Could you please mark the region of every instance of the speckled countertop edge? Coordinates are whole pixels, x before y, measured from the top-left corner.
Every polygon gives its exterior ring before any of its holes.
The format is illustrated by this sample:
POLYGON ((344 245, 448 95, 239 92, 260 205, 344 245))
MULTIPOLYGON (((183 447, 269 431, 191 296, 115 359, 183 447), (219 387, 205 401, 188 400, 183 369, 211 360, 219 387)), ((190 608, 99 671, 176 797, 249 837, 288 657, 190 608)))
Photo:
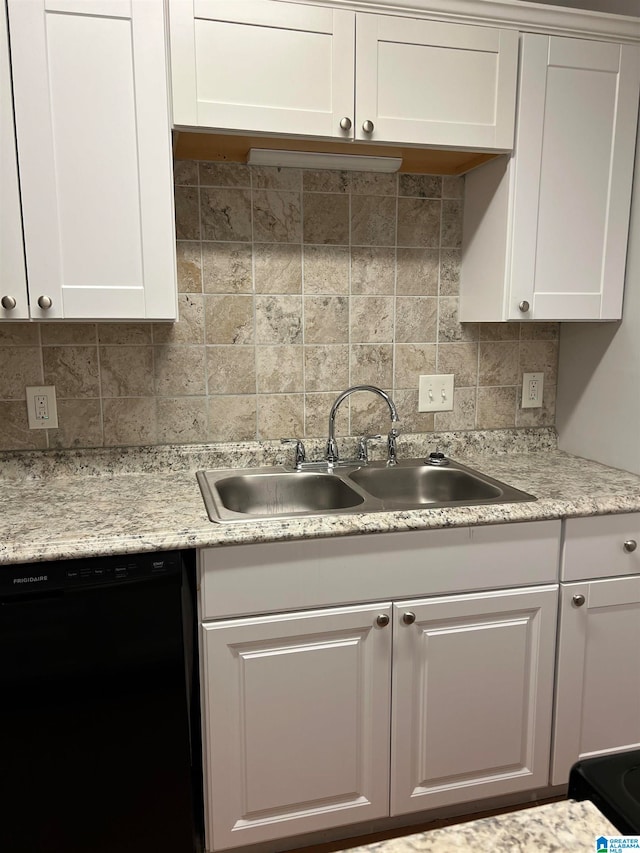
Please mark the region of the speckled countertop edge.
MULTIPOLYGON (((208 518, 195 476, 204 459, 211 462, 212 452, 208 447, 144 452, 145 465, 99 466, 99 456, 114 458, 113 454, 76 453, 74 467, 65 459, 62 475, 9 477, 0 482, 0 564, 5 564, 163 550, 254 543, 541 520, 640 511, 640 477, 549 448, 545 436, 539 448, 535 441, 514 446, 517 452, 497 453, 492 446, 489 453, 477 437, 454 458, 495 478, 539 497, 533 502, 361 514, 338 514, 279 521, 214 524, 208 518), (173 466, 167 459, 177 458, 180 462, 173 466)), ((254 465, 266 463, 253 446, 234 445, 242 466, 250 455, 254 465)), ((422 449, 406 443, 403 456, 421 455, 422 449)))

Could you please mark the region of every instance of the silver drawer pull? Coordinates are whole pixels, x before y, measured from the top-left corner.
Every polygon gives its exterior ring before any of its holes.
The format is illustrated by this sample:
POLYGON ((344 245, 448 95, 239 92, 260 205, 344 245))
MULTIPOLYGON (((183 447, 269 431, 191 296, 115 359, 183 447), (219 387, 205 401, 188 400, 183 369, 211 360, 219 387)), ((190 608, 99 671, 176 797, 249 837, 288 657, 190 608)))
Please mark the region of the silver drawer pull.
POLYGON ((624 542, 623 546, 624 552, 631 553, 635 551, 637 547, 637 541, 634 539, 629 539, 624 542))
POLYGON ((584 605, 586 600, 584 595, 582 594, 577 594, 572 597, 573 604, 577 607, 580 607, 584 605))
POLYGON ((376 624, 380 627, 386 627, 389 623, 390 620, 388 614, 379 614, 376 619, 376 624))

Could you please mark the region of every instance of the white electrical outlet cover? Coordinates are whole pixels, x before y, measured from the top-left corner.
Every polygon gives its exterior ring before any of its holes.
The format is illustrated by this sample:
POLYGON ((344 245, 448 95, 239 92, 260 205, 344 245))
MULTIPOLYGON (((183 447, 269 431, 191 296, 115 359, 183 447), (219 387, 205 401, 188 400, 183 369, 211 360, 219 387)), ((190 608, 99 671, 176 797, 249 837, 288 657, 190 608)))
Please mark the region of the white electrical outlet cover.
POLYGON ((39 429, 58 428, 57 404, 56 401, 55 386, 26 386, 26 397, 28 417, 29 429, 39 429), (44 411, 48 417, 39 416, 39 411, 44 411), (36 402, 38 398, 44 398, 37 407, 36 402))
POLYGON ((544 372, 533 372, 531 373, 523 373, 522 396, 521 408, 536 408, 542 406, 544 385, 544 372))

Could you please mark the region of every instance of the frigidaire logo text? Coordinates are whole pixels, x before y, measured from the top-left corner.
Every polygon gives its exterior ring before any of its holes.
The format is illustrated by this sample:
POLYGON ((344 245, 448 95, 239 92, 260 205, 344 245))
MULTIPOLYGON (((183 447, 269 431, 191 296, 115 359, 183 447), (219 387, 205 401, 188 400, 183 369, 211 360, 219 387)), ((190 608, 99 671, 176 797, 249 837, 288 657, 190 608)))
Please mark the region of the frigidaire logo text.
POLYGON ((13 584, 32 583, 48 581, 48 576, 42 575, 38 576, 18 577, 13 579, 13 584))

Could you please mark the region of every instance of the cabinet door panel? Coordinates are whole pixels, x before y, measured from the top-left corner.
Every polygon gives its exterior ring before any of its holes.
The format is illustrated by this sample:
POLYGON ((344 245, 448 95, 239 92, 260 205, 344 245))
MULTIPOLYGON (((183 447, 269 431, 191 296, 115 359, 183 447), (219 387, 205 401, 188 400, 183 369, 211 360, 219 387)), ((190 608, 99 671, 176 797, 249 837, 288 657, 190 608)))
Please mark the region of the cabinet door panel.
POLYGON ((203 624, 205 727, 209 848, 222 849, 388 815, 388 778, 391 627, 378 627, 376 616, 391 613, 387 604, 203 624))
POLYGON ((0 298, 6 296, 13 297, 16 301, 16 306, 12 309, 6 309, 0 305, 0 319, 28 319, 29 314, 24 256, 24 249, 15 142, 15 137, 6 12, 4 3, 0 3, 0 298))
POLYGON ((640 576, 563 585, 561 592, 561 607, 552 780, 553 784, 567 784, 571 766, 578 760, 607 753, 640 747, 640 665, 637 658, 640 645, 640 576), (575 595, 583 595, 586 603, 576 607, 575 595))
POLYGON ((262 132, 327 136, 350 138, 352 134, 341 129, 339 123, 342 117, 353 118, 354 13, 294 4, 275 4, 258 0, 241 4, 224 0, 198 0, 194 3, 179 1, 170 5, 174 124, 262 132))
POLYGON ((356 22, 356 138, 420 144, 506 149, 512 148, 515 110, 515 89, 517 54, 517 34, 495 29, 365 14, 358 14, 356 22), (365 133, 361 127, 366 120, 374 121, 374 134, 365 133))
POLYGON ((549 586, 531 590, 516 590, 404 602, 394 605, 394 671, 392 717, 392 814, 402 814, 546 785, 548 777, 557 587, 549 586), (416 615, 415 623, 406 625, 402 617, 408 610, 416 615))
POLYGON ((532 307, 526 319, 610 319, 620 316, 630 201, 640 64, 637 47, 527 34, 522 39, 521 91, 514 168, 515 193, 510 301, 508 307, 508 318, 522 319, 518 304, 525 299, 532 307))
POLYGON ((10 17, 14 59, 16 117, 32 317, 44 319, 170 319, 176 316, 175 260, 170 150, 165 74, 163 5, 157 3, 104 0, 90 6, 69 0, 25 3, 10 1, 10 17), (53 298, 52 308, 42 311, 35 300, 43 293, 53 298))

